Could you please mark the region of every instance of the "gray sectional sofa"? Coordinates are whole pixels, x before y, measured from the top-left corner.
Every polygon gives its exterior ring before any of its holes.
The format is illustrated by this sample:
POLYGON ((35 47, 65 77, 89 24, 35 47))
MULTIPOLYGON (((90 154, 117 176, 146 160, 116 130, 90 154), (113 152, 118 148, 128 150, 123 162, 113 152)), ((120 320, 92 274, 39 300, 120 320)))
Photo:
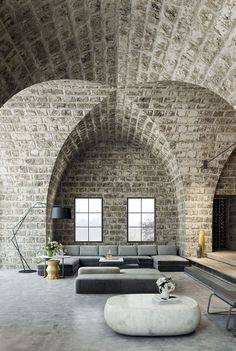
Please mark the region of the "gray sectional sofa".
MULTIPOLYGON (((188 265, 188 261, 185 259, 177 256, 177 249, 175 245, 98 245, 64 245, 64 250, 66 254, 72 256, 64 259, 64 276, 73 275, 78 271, 79 267, 91 266, 99 266, 99 260, 101 256, 105 256, 109 252, 114 256, 120 256, 124 258, 124 263, 121 268, 155 268, 161 271, 184 271, 184 267, 188 265)), ((38 274, 44 276, 44 264, 43 262, 38 265, 38 274)))

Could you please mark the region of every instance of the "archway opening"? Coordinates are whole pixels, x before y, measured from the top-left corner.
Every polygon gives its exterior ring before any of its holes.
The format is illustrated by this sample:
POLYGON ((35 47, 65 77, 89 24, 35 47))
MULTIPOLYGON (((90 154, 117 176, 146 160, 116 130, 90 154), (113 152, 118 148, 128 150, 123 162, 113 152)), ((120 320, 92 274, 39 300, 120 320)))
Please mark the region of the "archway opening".
POLYGON ((225 164, 220 176, 216 189, 213 206, 213 217, 212 240, 212 247, 213 251, 236 251, 236 149, 234 149, 230 156, 225 164))

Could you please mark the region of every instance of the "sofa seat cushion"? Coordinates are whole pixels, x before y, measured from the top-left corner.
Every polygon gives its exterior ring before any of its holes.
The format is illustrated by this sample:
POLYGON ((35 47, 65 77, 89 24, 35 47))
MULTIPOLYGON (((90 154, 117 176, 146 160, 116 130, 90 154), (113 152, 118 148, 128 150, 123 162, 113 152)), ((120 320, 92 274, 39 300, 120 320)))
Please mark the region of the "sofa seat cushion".
POLYGON ((184 271, 184 267, 189 265, 189 261, 186 259, 182 257, 174 255, 156 255, 158 256, 153 256, 153 266, 160 271, 184 271))
POLYGON ((166 263, 173 264, 175 261, 178 264, 188 263, 188 260, 180 256, 174 255, 155 255, 157 256, 152 256, 153 260, 156 261, 166 263))

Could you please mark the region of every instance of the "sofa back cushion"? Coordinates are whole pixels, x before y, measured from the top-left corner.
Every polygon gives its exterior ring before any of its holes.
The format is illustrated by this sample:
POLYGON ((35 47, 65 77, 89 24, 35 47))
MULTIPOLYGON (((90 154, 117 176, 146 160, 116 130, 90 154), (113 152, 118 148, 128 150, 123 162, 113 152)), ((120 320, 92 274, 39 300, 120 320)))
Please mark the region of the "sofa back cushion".
POLYGON ((158 245, 158 255, 177 255, 177 249, 176 245, 172 244, 170 245, 158 245))
POLYGON ((63 245, 63 250, 67 255, 74 256, 79 256, 80 252, 80 246, 78 245, 63 245))
POLYGON ((80 246, 80 256, 98 256, 98 246, 89 246, 85 245, 87 246, 80 246))
POLYGON ((117 245, 100 245, 99 248, 99 256, 104 256, 108 254, 109 251, 113 256, 117 256, 118 254, 118 249, 117 245))
POLYGON ((132 245, 119 245, 118 250, 118 255, 121 256, 137 256, 137 247, 134 245, 130 246, 132 245))
POLYGON ((156 245, 138 245, 138 255, 141 256, 148 256, 157 255, 157 250, 156 245))

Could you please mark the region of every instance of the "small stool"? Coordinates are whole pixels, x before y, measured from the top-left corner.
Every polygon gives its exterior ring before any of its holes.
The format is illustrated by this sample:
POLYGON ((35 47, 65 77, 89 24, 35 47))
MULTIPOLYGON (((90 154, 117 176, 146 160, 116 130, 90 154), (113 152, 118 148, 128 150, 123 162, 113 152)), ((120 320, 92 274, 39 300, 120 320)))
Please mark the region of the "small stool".
POLYGON ((53 260, 51 259, 47 261, 47 278, 50 280, 54 280, 59 279, 59 272, 60 270, 59 265, 60 261, 58 260, 53 260))

